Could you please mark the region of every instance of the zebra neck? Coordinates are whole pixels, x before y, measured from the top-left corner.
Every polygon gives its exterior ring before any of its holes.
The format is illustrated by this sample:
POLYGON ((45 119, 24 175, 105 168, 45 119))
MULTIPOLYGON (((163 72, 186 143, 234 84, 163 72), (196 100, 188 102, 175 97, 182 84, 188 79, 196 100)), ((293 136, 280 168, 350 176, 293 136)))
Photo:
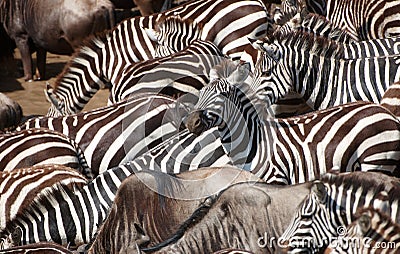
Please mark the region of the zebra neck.
POLYGON ((266 133, 270 132, 267 126, 263 124, 262 120, 259 116, 257 111, 253 104, 248 100, 247 103, 240 109, 233 110, 233 112, 224 118, 229 120, 223 123, 219 128, 222 144, 226 153, 229 155, 234 165, 245 170, 256 172, 260 171, 268 164, 267 162, 270 157, 270 140, 266 133))
POLYGON ((330 183, 326 184, 328 196, 329 197, 326 206, 328 210, 333 207, 345 209, 345 217, 340 213, 341 209, 331 210, 331 218, 337 218, 331 222, 337 226, 344 225, 348 225, 354 221, 354 212, 359 209, 371 207, 375 209, 383 209, 391 217, 393 221, 399 221, 400 217, 399 200, 397 195, 393 198, 383 201, 382 200, 381 196, 383 192, 390 193, 391 188, 393 191, 393 185, 389 184, 376 184, 375 188, 355 184, 345 183, 338 185, 330 183), (339 213, 334 215, 333 213, 339 213))

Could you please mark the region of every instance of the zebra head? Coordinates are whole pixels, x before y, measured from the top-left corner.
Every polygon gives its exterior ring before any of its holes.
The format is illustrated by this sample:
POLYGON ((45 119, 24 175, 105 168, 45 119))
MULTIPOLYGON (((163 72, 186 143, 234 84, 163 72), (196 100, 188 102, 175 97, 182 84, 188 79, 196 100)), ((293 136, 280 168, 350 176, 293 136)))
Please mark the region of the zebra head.
POLYGON ((183 19, 178 16, 172 16, 163 18, 158 21, 155 26, 155 29, 145 28, 145 30, 150 39, 157 44, 156 49, 156 56, 158 57, 167 56, 171 54, 176 52, 181 51, 190 45, 194 41, 197 39, 201 39, 202 26, 191 20, 183 19))
POLYGON ((235 100, 236 91, 244 81, 248 78, 250 70, 248 64, 243 64, 231 61, 232 60, 227 60, 218 65, 213 68, 210 73, 210 83, 201 89, 199 95, 199 99, 195 107, 195 111, 191 112, 186 119, 186 127, 193 133, 199 135, 206 130, 216 126, 222 127, 226 124, 225 120, 230 118, 235 107, 240 106, 240 103, 235 104, 229 103, 235 100))
POLYGON ((299 13, 304 9, 306 9, 307 5, 305 0, 282 0, 281 7, 280 11, 275 13, 274 18, 275 22, 280 25, 282 25, 286 23, 287 22, 298 13, 299 13))
POLYGON ((396 205, 398 201, 398 185, 398 181, 394 179, 379 173, 367 172, 354 172, 352 173, 335 174, 329 173, 323 176, 320 181, 315 181, 311 189, 311 193, 307 196, 298 210, 292 222, 283 234, 281 239, 288 253, 298 253, 302 252, 317 253, 325 248, 331 243, 340 238, 347 237, 347 226, 356 219, 355 215, 356 211, 369 207, 377 208, 389 215, 396 216, 390 207, 396 205))
POLYGON ((44 91, 47 101, 51 104, 47 114, 47 116, 56 117, 66 115, 64 108, 65 108, 64 102, 60 100, 58 96, 54 93, 54 89, 47 83, 46 85, 46 89, 44 91))
POLYGON ((292 75, 283 62, 282 51, 278 44, 274 44, 274 39, 267 38, 264 40, 250 40, 252 46, 260 52, 259 56, 255 64, 254 71, 254 77, 251 86, 256 92, 258 98, 266 103, 267 107, 277 102, 277 100, 285 95, 292 89, 293 79, 292 75))
POLYGON ((332 224, 329 212, 325 206, 328 202, 329 198, 326 187, 321 181, 315 181, 311 189, 311 193, 306 198, 303 202, 290 226, 289 226, 281 237, 282 241, 287 249, 289 253, 318 253, 319 249, 328 244, 323 241, 336 233, 335 232, 335 228, 332 224))
POLYGON ((365 253, 383 252, 388 253, 398 253, 400 246, 400 225, 396 223, 389 217, 379 210, 371 208, 363 209, 357 213, 355 221, 347 227, 347 233, 345 238, 339 238, 330 244, 325 251, 325 254, 329 254, 365 253))
POLYGON ((21 245, 22 231, 19 227, 17 227, 12 230, 5 230, 0 234, 2 235, 0 239, 0 250, 2 250, 10 248, 21 245))

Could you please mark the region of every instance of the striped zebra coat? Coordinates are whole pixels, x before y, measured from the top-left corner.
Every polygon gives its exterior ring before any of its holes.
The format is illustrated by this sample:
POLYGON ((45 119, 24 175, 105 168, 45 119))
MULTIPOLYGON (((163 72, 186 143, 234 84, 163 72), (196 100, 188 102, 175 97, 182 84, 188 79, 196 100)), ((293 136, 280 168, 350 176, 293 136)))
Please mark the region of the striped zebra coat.
POLYGON ((387 56, 392 55, 399 54, 400 50, 399 51, 400 37, 387 38, 371 39, 361 41, 357 41, 345 30, 336 27, 324 17, 313 13, 306 14, 302 13, 299 13, 282 26, 279 27, 273 32, 278 36, 284 35, 296 31, 303 31, 308 33, 312 33, 316 36, 321 36, 342 44, 345 59, 353 59, 369 57, 387 56))
POLYGON ((209 73, 212 67, 218 64, 221 60, 225 58, 218 48, 211 42, 197 40, 182 50, 169 56, 152 59, 135 63, 124 69, 122 74, 116 80, 111 89, 111 93, 108 102, 109 105, 143 92, 166 94, 173 97, 176 97, 188 94, 185 100, 191 102, 197 100, 198 92, 201 88, 209 82, 209 73))
POLYGON ((75 141, 63 134, 55 131, 40 128, 38 129, 23 130, 0 135, 0 167, 1 171, 8 171, 20 168, 30 167, 35 165, 58 164, 73 168, 81 172, 90 179, 93 176, 90 168, 89 168, 84 155, 82 151, 75 141))
POLYGON ((363 253, 367 254, 372 253, 381 253, 394 254, 399 252, 400 248, 400 224, 393 222, 390 217, 383 213, 377 209, 367 208, 357 212, 354 222, 349 225, 343 233, 344 238, 336 240, 329 245, 325 252, 327 254, 347 254, 363 253), (347 242, 345 241, 351 239, 347 242))
POLYGON ((400 24, 397 15, 400 11, 400 0, 374 0, 370 1, 366 0, 324 0, 310 1, 298 0, 294 1, 288 0, 282 0, 282 6, 283 16, 287 18, 281 18, 284 20, 293 16, 305 6, 310 7, 310 4, 320 6, 316 12, 325 16, 335 26, 341 29, 345 29, 361 40, 380 38, 395 37, 400 35, 400 24))
POLYGON ((327 247, 327 241, 323 239, 333 239, 343 232, 342 229, 348 226, 357 219, 355 216, 357 211, 364 208, 374 208, 378 209, 395 223, 399 223, 400 219, 399 199, 400 195, 400 184, 399 180, 379 173, 369 172, 355 172, 350 174, 327 174, 318 181, 315 182, 308 197, 304 199, 303 203, 299 208, 292 222, 281 237, 283 243, 285 240, 288 247, 289 253, 298 253, 301 251, 311 251, 311 253, 315 253, 327 247))
POLYGON ((198 137, 185 130, 164 142, 132 161, 105 171, 76 193, 62 187, 58 187, 37 199, 29 208, 25 209, 24 214, 12 220, 0 234, 3 248, 34 243, 41 241, 52 241, 64 245, 78 246, 90 241, 105 218, 114 200, 117 191, 122 181, 135 172, 145 169, 156 170, 171 173, 177 173, 209 166, 222 166, 228 164, 232 164, 222 147, 221 142, 217 137, 215 128, 198 137), (9 237, 17 235, 13 239, 9 237))
POLYGON ((76 253, 64 247, 54 243, 48 242, 39 242, 41 243, 32 244, 11 248, 5 249, 7 250, 2 250, 1 254, 44 254, 42 253, 49 254, 72 254, 76 253))
POLYGON ((153 28, 156 21, 164 17, 177 16, 187 20, 192 20, 197 23, 202 23, 208 28, 202 39, 214 43, 223 53, 233 57, 239 57, 243 46, 248 43, 247 37, 254 38, 259 38, 265 35, 268 27, 267 13, 264 4, 258 0, 243 1, 237 0, 194 0, 160 14, 155 14, 144 17, 138 17, 124 20, 112 30, 89 39, 77 52, 58 77, 53 88, 47 88, 46 95, 52 104, 48 112, 50 116, 70 114, 79 112, 95 93, 99 89, 109 84, 115 84, 115 81, 126 67, 133 63, 154 58, 155 54, 155 43, 151 41, 146 33, 144 28, 153 28))
POLYGON ((125 101, 109 106, 96 109, 90 111, 62 117, 41 117, 30 119, 18 127, 18 129, 44 128, 57 131, 67 136, 75 142, 82 151, 90 168, 95 176, 110 168, 131 160, 146 152, 178 132, 180 123, 181 115, 185 115, 185 107, 173 99, 165 96, 153 94, 140 94, 125 101))
POLYGON ((265 53, 256 67, 256 77, 253 84, 259 91, 259 96, 271 104, 275 103, 277 99, 282 97, 290 90, 300 94, 313 109, 323 109, 329 107, 359 100, 370 101, 379 103, 384 93, 393 82, 400 80, 399 58, 400 54, 392 55, 346 59, 344 54, 343 47, 333 41, 301 32, 295 32, 280 36, 260 46, 265 53))
POLYGON ((18 169, 11 171, 5 171, 1 172, 0 183, 0 230, 4 229, 7 223, 16 217, 20 215, 39 194, 44 192, 48 189, 57 184, 61 184, 71 189, 83 187, 87 182, 87 178, 75 170, 61 165, 53 164, 49 165, 43 165, 26 168, 18 169))
POLYGON ((233 63, 228 61, 214 70, 220 76, 201 90, 199 99, 194 111, 188 117, 186 125, 191 132, 198 134, 212 127, 218 127, 220 137, 225 150, 230 157, 234 164, 252 172, 269 183, 288 184, 300 183, 318 178, 325 173, 332 170, 337 171, 376 170, 400 176, 399 164, 400 156, 400 123, 388 110, 378 105, 367 102, 359 102, 346 104, 290 118, 272 118, 265 113, 265 104, 244 80, 247 76, 246 66, 237 66, 233 63))

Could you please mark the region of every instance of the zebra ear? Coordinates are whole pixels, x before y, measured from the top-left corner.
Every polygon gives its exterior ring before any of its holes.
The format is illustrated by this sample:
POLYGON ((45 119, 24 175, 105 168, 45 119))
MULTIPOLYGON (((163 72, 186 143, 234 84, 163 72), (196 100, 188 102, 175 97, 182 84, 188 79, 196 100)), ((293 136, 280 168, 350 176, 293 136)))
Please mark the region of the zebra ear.
POLYGON ((313 185, 311 189, 311 192, 315 194, 318 199, 321 203, 325 203, 326 197, 327 197, 327 193, 325 185, 322 182, 316 181, 313 185))
POLYGON ((44 89, 44 91, 46 98, 47 101, 56 106, 58 105, 58 102, 56 97, 53 92, 54 91, 52 87, 51 87, 49 83, 46 83, 46 89, 44 89))
POLYGON ((240 83, 244 82, 247 78, 249 76, 250 70, 250 64, 248 63, 240 63, 237 67, 236 71, 235 71, 229 76, 228 80, 231 84, 240 83))
POLYGON ((144 29, 150 40, 154 41, 155 42, 159 42, 158 38, 159 34, 160 33, 156 31, 156 30, 148 28, 144 28, 144 29))
POLYGON ((369 214, 368 213, 364 213, 358 218, 357 223, 363 235, 367 233, 371 226, 371 218, 369 214))

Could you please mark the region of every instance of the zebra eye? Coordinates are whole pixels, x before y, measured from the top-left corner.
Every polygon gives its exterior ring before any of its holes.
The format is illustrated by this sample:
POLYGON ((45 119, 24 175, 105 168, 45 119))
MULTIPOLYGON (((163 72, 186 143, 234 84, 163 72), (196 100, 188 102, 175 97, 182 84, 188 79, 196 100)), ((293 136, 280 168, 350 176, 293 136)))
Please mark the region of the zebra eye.
POLYGON ((263 76, 271 76, 272 72, 272 70, 268 69, 270 70, 264 70, 262 73, 263 76))

